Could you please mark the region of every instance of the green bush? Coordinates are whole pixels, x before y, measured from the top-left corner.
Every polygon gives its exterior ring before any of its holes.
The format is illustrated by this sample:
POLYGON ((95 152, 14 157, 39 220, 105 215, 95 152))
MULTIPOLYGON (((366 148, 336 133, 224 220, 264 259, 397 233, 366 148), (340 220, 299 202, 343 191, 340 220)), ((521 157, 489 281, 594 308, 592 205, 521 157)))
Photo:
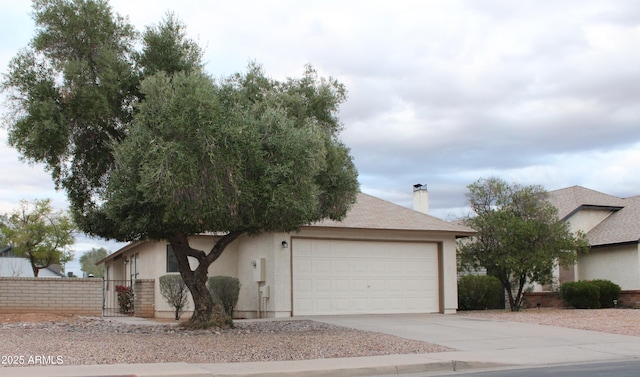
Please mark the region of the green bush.
POLYGON ((232 317, 234 309, 237 303, 239 297, 240 285, 239 279, 227 276, 215 276, 210 278, 209 279, 207 285, 208 289, 212 296, 214 302, 220 304, 229 317, 232 317))
POLYGON ((578 309, 593 309, 600 308, 600 291, 599 286, 588 281, 579 281, 575 282, 569 282, 563 283, 560 287, 561 296, 568 305, 578 309))
POLYGON ((501 302, 503 289, 501 284, 498 279, 492 276, 484 276, 468 275, 460 278, 458 282, 458 306, 460 310, 474 310, 495 309, 499 307, 501 302))
POLYGON ((621 292, 621 287, 618 285, 608 280, 603 280, 602 279, 589 281, 594 285, 598 286, 599 290, 599 300, 601 308, 610 308, 614 307, 614 300, 618 300, 621 292))

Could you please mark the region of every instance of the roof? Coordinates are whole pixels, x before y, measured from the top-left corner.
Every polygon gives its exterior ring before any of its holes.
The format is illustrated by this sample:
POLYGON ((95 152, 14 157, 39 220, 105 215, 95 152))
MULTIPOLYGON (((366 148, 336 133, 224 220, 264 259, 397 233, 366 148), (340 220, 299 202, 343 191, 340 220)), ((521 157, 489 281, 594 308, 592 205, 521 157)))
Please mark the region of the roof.
POLYGON ((601 209, 611 211, 611 215, 607 217, 586 234, 590 244, 594 246, 600 246, 625 243, 640 243, 640 196, 628 198, 620 198, 578 186, 566 188, 549 192, 549 200, 558 210, 559 219, 565 220, 582 209, 601 209))
POLYGON ((616 210, 621 209, 625 206, 625 200, 618 197, 613 196, 579 186, 570 187, 549 192, 549 200, 558 210, 558 216, 561 220, 565 220, 581 208, 586 207, 597 207, 616 210))
POLYGON ((359 193, 356 202, 342 221, 324 220, 313 224, 312 227, 348 228, 371 229, 400 230, 411 230, 454 233, 457 236, 470 236, 476 233, 473 229, 467 227, 453 222, 448 222, 427 214, 422 213, 394 203, 380 199, 364 193, 359 193))
MULTIPOLYGON (((363 193, 359 193, 356 202, 342 221, 324 220, 308 226, 311 227, 367 229, 428 231, 442 233, 452 233, 457 237, 471 236, 475 234, 474 230, 458 223, 445 221, 430 215, 419 212, 363 193)), ((129 244, 104 258, 95 264, 100 264, 112 259, 135 247, 145 241, 137 241, 129 244)))
POLYGON ((624 199, 625 206, 611 215, 591 230, 587 235, 592 246, 626 243, 635 243, 640 242, 640 196, 624 199))
MULTIPOLYGON (((5 277, 34 277, 32 266, 28 259, 19 257, 0 257, 0 276, 5 277)), ((48 268, 41 268, 38 277, 60 277, 64 276, 48 268)))

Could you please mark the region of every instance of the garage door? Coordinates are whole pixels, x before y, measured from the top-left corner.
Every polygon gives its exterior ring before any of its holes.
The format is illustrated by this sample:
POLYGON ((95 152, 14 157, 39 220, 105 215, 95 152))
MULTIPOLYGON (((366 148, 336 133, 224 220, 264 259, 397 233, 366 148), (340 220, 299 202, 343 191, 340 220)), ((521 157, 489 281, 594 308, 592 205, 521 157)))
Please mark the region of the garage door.
POLYGON ((386 242, 300 239, 293 238, 292 242, 293 314, 298 316, 303 315, 323 315, 372 313, 427 313, 439 311, 437 245, 432 243, 386 242))

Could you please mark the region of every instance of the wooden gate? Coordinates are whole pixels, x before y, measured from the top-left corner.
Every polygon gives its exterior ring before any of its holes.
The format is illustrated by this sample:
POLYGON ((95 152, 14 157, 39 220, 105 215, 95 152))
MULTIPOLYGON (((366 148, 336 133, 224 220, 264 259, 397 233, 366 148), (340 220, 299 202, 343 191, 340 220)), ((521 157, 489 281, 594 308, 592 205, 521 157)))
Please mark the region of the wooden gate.
POLYGON ((132 316, 134 313, 134 292, 131 280, 104 280, 103 293, 103 317, 128 316, 132 316))

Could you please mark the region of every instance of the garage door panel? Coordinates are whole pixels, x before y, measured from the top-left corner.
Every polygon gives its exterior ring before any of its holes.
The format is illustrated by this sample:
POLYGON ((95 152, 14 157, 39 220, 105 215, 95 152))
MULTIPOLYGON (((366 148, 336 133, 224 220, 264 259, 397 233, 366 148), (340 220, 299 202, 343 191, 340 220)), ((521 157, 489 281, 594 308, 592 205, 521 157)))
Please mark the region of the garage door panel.
POLYGON ((346 241, 334 240, 292 239, 293 303, 295 315, 371 313, 437 312, 439 307, 438 288, 437 245, 427 243, 346 241))

